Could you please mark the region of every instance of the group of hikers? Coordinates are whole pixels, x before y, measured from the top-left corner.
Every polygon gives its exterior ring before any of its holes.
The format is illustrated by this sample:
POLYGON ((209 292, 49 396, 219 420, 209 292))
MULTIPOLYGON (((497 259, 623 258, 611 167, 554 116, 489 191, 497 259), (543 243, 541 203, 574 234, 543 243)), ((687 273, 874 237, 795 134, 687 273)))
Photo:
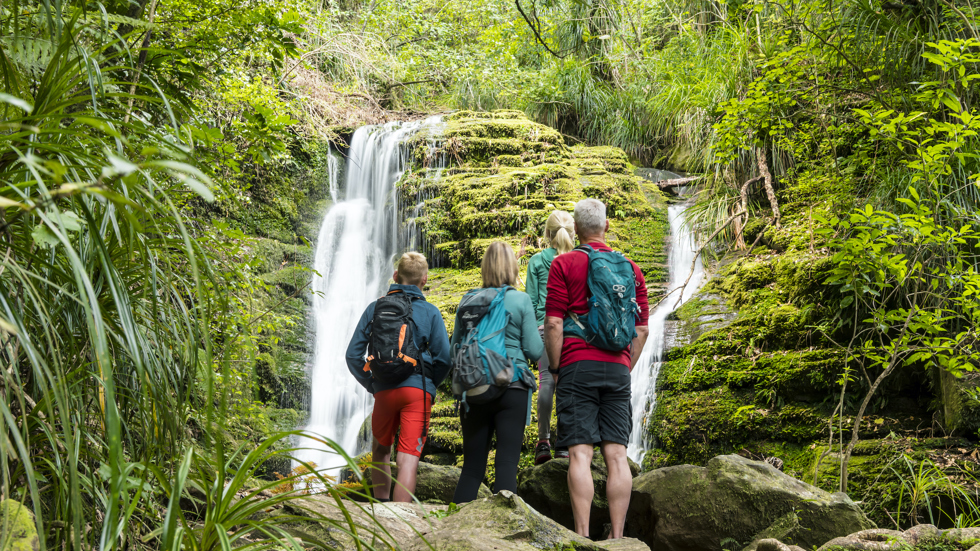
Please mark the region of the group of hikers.
POLYGON ((529 259, 525 293, 515 289, 520 269, 513 248, 501 241, 490 244, 481 262, 482 287, 467 292, 457 308, 453 333, 450 339, 438 308, 426 301, 422 292, 428 279, 428 263, 422 254, 410 251, 399 258, 388 293, 365 309, 346 352, 347 368, 376 399, 371 421, 373 438, 371 482, 376 500, 411 501, 436 389, 451 372, 452 391, 458 400, 463 443, 463 469, 452 501, 461 504, 476 499, 486 471, 492 440, 496 438, 494 491, 517 491, 517 474, 525 427, 530 421, 532 394, 538 390, 538 440, 534 458, 537 465, 552 459, 550 424, 552 408, 558 413, 554 457, 569 459, 568 481, 576 533, 589 537, 589 519, 594 490, 591 468, 594 446, 599 446, 608 470, 607 497, 611 519, 610 539, 622 537, 633 482, 626 453, 632 427, 631 374, 647 338, 648 301, 645 282, 640 267, 605 244, 608 227, 605 205, 594 198, 577 202, 573 216, 561 210, 550 213, 543 234, 549 246, 529 259), (397 482, 392 490, 390 459, 397 431, 397 482), (539 377, 531 375, 531 363, 537 362, 539 377), (574 248, 575 235, 582 245, 574 248))

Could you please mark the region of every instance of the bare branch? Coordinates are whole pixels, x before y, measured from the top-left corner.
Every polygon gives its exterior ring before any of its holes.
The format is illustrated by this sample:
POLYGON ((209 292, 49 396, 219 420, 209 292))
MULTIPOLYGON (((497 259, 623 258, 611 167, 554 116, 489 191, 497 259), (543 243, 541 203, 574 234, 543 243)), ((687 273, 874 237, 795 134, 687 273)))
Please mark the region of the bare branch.
POLYGON ((552 49, 546 42, 540 33, 540 22, 535 14, 533 17, 534 21, 533 23, 531 19, 525 12, 522 7, 519 0, 515 0, 515 4, 520 14, 525 21, 539 43, 553 56, 560 59, 566 58, 569 52, 560 53, 552 49))

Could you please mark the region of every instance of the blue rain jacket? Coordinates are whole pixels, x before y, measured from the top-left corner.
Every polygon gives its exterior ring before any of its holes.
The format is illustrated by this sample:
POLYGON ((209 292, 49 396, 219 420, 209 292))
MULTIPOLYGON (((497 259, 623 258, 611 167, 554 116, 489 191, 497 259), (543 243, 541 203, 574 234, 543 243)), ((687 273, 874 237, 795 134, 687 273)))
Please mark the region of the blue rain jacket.
MULTIPOLYGON (((430 377, 426 377, 424 389, 434 396, 436 388, 447 376, 451 367, 451 358, 449 340, 443 317, 437 307, 427 302, 418 287, 414 285, 391 284, 389 291, 400 290, 412 297, 412 315, 417 329, 414 334, 415 343, 419 350, 423 350, 422 358, 430 377)), ((383 385, 373 380, 370 373, 363 371, 374 317, 375 304, 373 301, 361 316, 347 349, 346 360, 348 368, 352 375, 372 394, 393 388, 410 387, 423 389, 423 379, 421 374, 414 374, 401 383, 393 385, 383 385)))

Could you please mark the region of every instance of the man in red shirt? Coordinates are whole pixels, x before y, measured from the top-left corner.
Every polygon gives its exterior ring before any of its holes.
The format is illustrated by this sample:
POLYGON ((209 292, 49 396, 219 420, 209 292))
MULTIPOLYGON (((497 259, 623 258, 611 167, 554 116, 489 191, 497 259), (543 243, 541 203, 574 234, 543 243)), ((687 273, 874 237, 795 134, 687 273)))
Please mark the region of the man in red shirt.
MULTIPOLYGON (((555 258, 549 272, 545 313, 545 348, 556 380, 556 409, 558 417, 558 446, 568 446, 570 458, 568 480, 576 532, 583 536, 589 536, 589 520, 594 491, 591 469, 594 445, 599 444, 608 469, 607 494, 612 525, 610 538, 622 537, 632 486, 632 478, 627 459, 626 450, 632 426, 630 371, 637 362, 648 335, 648 299, 644 278, 639 267, 631 261, 634 270, 636 299, 640 312, 636 325, 636 336, 629 347, 616 353, 587 344, 582 338, 563 334, 564 319, 572 313, 583 317, 588 311, 589 290, 587 286, 589 255, 582 251, 573 250, 555 258)), ((604 242, 609 225, 605 205, 596 199, 584 199, 576 204, 574 215, 576 234, 582 244, 588 244, 596 251, 612 251, 604 242)))

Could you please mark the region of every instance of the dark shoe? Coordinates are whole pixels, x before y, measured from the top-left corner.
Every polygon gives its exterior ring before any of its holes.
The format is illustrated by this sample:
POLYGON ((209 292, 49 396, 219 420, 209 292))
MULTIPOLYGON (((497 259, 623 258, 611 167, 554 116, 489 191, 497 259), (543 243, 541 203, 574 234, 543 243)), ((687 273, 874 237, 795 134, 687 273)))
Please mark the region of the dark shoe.
POLYGON ((535 449, 535 465, 539 465, 544 463, 552 459, 551 448, 549 442, 540 442, 535 449))
POLYGON ((556 450, 555 454, 555 458, 558 459, 568 459, 569 457, 569 453, 567 448, 560 448, 556 450))

